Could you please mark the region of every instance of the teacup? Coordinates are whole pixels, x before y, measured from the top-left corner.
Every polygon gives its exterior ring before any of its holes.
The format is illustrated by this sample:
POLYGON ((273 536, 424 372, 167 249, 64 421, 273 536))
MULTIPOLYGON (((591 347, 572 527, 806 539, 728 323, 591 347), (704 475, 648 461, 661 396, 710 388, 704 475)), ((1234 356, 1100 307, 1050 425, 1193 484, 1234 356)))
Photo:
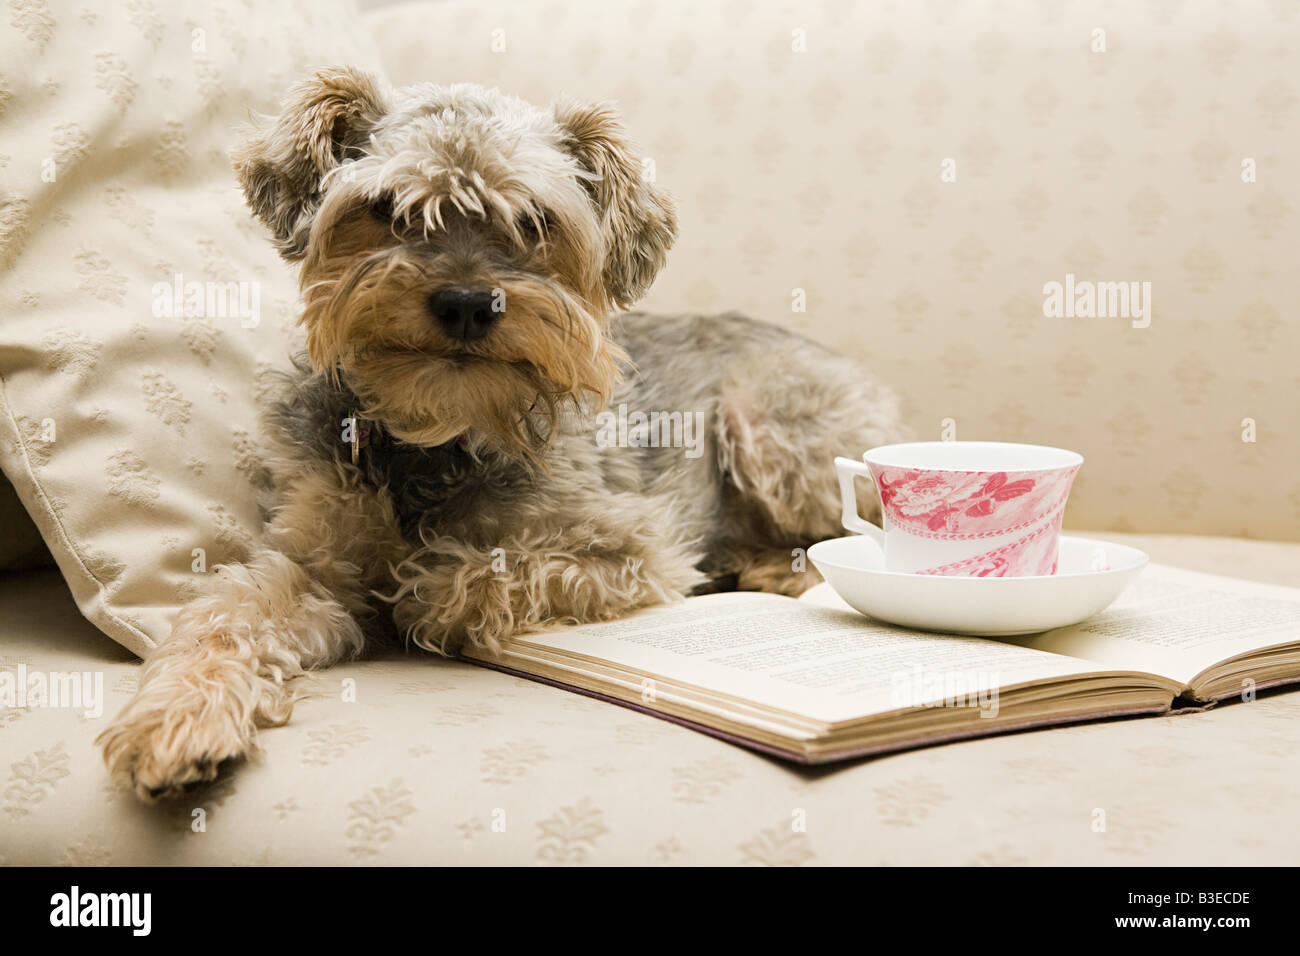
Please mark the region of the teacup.
POLYGON ((949 576, 996 577, 1050 575, 1056 573, 1060 532, 1067 498, 1083 457, 1075 452, 1049 447, 1007 442, 908 442, 874 448, 864 453, 862 462, 840 457, 835 459, 842 499, 842 525, 847 529, 873 538, 883 550, 887 570, 949 576), (882 528, 868 522, 858 514, 853 478, 866 477, 874 483, 882 505, 882 528))

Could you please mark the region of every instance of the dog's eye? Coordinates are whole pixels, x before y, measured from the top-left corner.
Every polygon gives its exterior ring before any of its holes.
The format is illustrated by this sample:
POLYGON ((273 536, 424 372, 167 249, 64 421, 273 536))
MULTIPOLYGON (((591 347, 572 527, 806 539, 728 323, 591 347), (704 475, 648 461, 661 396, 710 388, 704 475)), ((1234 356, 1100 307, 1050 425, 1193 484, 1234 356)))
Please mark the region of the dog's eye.
POLYGON ((369 205, 369 211, 371 215, 377 219, 384 221, 392 221, 394 213, 394 206, 392 197, 385 195, 372 201, 369 205))
POLYGON ((554 227, 553 219, 546 212, 539 215, 523 214, 517 220, 517 229, 526 240, 535 240, 540 237, 539 222, 541 231, 547 234, 551 233, 554 227))

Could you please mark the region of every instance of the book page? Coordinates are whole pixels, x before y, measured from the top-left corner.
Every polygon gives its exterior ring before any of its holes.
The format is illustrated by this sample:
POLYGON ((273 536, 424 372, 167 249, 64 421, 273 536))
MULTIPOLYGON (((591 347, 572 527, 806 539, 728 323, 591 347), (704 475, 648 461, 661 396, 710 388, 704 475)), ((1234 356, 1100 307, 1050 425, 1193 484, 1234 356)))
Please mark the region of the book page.
POLYGON ((1081 624, 1028 637, 1000 638, 1005 642, 1087 659, 1117 669, 1136 669, 1161 674, 1187 686, 1201 671, 1236 655, 1271 646, 1300 641, 1300 590, 1193 572, 1153 564, 1148 566, 1133 584, 1111 607, 1081 624))
POLYGON ((734 592, 693 598, 672 607, 651 609, 618 621, 578 626, 524 636, 511 643, 524 654, 536 646, 618 665, 815 720, 834 722, 916 706, 933 705, 996 707, 996 689, 1016 684, 1098 671, 1095 664, 1033 649, 997 643, 984 639, 925 634, 876 622, 855 613, 830 609, 776 595, 734 592))

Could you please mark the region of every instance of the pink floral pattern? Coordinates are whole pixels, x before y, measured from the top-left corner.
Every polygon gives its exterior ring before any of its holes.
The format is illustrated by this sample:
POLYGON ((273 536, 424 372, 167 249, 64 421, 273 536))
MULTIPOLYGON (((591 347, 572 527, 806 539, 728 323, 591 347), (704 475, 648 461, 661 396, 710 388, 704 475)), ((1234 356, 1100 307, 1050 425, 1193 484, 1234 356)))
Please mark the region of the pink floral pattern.
POLYGON ((1057 546, 1063 509, 1054 521, 1044 524, 1014 541, 959 561, 920 570, 915 573, 935 575, 983 577, 1031 576, 1056 574, 1059 550, 1057 546))
POLYGON ((1057 568, 1058 542, 1067 497, 1079 466, 1030 472, 983 472, 900 469, 870 465, 888 522, 905 533, 932 539, 954 541, 1017 537, 996 542, 987 550, 957 561, 922 569, 916 573, 955 576, 995 577, 1055 574, 1057 568))
POLYGON ((961 540, 999 535, 1030 528, 1064 505, 1078 467, 1026 472, 979 472, 900 469, 870 465, 886 513, 891 523, 911 533, 938 539, 961 540))

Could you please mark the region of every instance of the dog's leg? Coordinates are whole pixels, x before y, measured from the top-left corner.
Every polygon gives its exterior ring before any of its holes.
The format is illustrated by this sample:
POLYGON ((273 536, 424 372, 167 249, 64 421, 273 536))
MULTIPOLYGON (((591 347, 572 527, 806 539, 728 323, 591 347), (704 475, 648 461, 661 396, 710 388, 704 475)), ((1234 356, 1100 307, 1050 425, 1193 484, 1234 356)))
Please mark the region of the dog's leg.
POLYGON ((745 591, 758 590, 793 596, 799 595, 822 580, 821 576, 800 552, 805 549, 776 547, 738 550, 732 556, 732 564, 736 569, 737 580, 736 589, 745 591))
POLYGON ((171 636, 148 657, 136 696, 99 739, 111 770, 129 773, 140 797, 148 799, 175 793, 216 776, 218 764, 249 752, 257 726, 284 723, 292 707, 289 683, 310 667, 328 664, 361 647, 361 635, 349 612, 290 558, 273 550, 263 550, 243 564, 217 569, 206 593, 186 606, 175 619, 171 636))
POLYGON ((266 530, 266 545, 246 563, 217 569, 204 594, 179 612, 170 637, 152 653, 144 669, 138 693, 99 739, 111 770, 130 775, 138 795, 147 800, 176 793, 215 777, 221 762, 246 755, 254 746, 256 727, 284 724, 293 708, 292 680, 310 669, 325 666, 358 653, 364 641, 355 617, 366 608, 366 593, 387 558, 400 557, 400 539, 392 519, 391 506, 355 481, 344 469, 306 468, 284 486, 282 503, 266 530))
MULTIPOLYGON (((900 426, 897 399, 854 363, 803 342, 792 342, 790 349, 779 355, 752 356, 733 366, 718 405, 718 462, 729 483, 726 525, 730 538, 724 550, 724 565, 739 575, 739 587, 796 595, 821 580, 814 568, 803 569, 791 551, 841 534, 839 490, 832 460, 837 455, 855 456, 869 448, 907 439, 906 431, 900 426)), ((861 490, 859 512, 872 521, 879 515, 879 503, 873 491, 861 490)))
POLYGON ((439 653, 453 653, 466 643, 495 650, 509 637, 551 623, 587 622, 614 618, 637 608, 679 600, 707 579, 696 567, 702 557, 692 547, 665 534, 661 518, 669 505, 651 498, 614 495, 593 502, 589 514, 553 514, 548 524, 480 547, 447 537, 434 539, 395 569, 400 589, 393 595, 395 623, 419 645, 439 653))

